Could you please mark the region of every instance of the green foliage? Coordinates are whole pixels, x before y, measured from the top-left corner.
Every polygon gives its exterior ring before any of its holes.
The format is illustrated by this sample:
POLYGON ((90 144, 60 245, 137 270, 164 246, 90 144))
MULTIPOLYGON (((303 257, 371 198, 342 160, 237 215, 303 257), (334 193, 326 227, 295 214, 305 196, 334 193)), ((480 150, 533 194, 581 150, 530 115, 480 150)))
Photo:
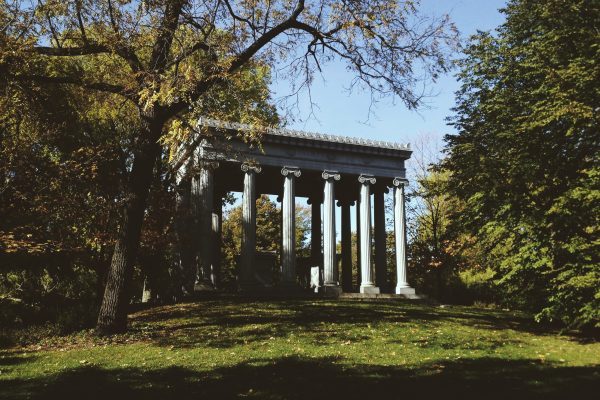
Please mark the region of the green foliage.
POLYGON ((456 301, 456 294, 451 285, 456 277, 456 272, 459 267, 459 260, 452 248, 453 231, 451 225, 457 206, 457 200, 449 194, 447 187, 450 173, 446 171, 439 171, 428 168, 417 178, 416 187, 410 194, 414 201, 409 208, 409 212, 412 217, 411 223, 414 227, 411 233, 411 241, 408 255, 410 272, 415 285, 420 292, 444 302, 456 301))
POLYGON ((495 280, 496 272, 491 268, 482 269, 472 268, 459 271, 458 274, 459 281, 458 285, 464 287, 463 297, 461 300, 469 302, 475 302, 487 304, 494 304, 498 303, 501 296, 498 292, 495 280))
POLYGON ((127 106, 118 107, 114 96, 92 95, 78 88, 52 87, 2 81, 0 87, 0 197, 0 297, 5 298, 1 321, 4 326, 21 325, 51 321, 59 324, 58 330, 78 329, 92 322, 97 311, 97 296, 109 258, 116 221, 116 207, 122 199, 119 193, 121 174, 125 171, 130 132, 137 125, 127 106))
POLYGON ((448 156, 442 167, 452 171, 448 188, 465 206, 459 220, 460 231, 477 239, 477 259, 496 272, 496 281, 505 302, 536 311, 538 319, 557 320, 574 327, 600 325, 600 237, 600 158, 600 92, 597 85, 600 80, 600 35, 599 31, 600 9, 596 1, 584 0, 512 0, 504 11, 508 19, 498 30, 498 34, 480 33, 473 37, 460 64, 462 88, 457 92, 456 115, 450 120, 459 133, 447 137, 448 156))
MULTIPOLYGON (((93 323, 110 261, 122 205, 125 200, 122 190, 131 167, 136 133, 139 129, 140 118, 134 107, 116 95, 86 90, 75 86, 60 86, 11 81, 0 76, 0 324, 6 326, 21 326, 50 323, 59 331, 78 329, 93 323)), ((169 169, 167 147, 155 168, 141 239, 140 254, 136 262, 128 298, 138 302, 145 277, 150 276, 155 294, 161 301, 170 301, 175 297, 174 288, 177 255, 174 248, 175 238, 173 228, 174 192, 171 188, 173 175, 169 169)), ((229 86, 211 90, 211 97, 181 118, 190 121, 201 113, 210 114, 212 109, 231 113, 230 120, 245 121, 253 118, 275 123, 279 120, 268 97, 269 72, 264 66, 252 71, 254 64, 249 64, 229 86)), ((104 59, 100 58, 81 60, 82 68, 92 69, 99 68, 104 59)))

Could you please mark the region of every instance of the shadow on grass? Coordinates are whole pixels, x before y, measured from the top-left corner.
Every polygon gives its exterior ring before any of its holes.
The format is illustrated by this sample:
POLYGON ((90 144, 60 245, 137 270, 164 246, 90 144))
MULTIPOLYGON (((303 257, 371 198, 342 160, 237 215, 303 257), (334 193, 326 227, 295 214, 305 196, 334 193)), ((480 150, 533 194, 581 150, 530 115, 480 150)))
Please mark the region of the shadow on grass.
POLYGON ((326 358, 307 359, 295 358, 260 359, 230 367, 201 372, 179 367, 147 371, 136 369, 103 370, 95 367, 85 367, 59 374, 33 380, 19 380, 0 381, 0 398, 63 399, 127 399, 210 398, 218 399, 229 398, 303 399, 429 398, 435 397, 473 399, 504 399, 508 396, 513 399, 554 398, 587 398, 600 390, 600 373, 598 367, 566 367, 540 363, 533 360, 505 360, 493 358, 428 364, 416 369, 408 369, 396 366, 343 365, 343 360, 326 358))
MULTIPOLYGON (((273 337, 284 337, 300 331, 309 331, 315 333, 315 346, 328 345, 333 341, 347 341, 358 342, 370 339, 369 335, 357 335, 361 325, 380 323, 417 324, 422 327, 429 327, 449 321, 483 330, 502 330, 509 329, 538 334, 549 333, 525 317, 502 312, 458 307, 443 308, 405 302, 391 302, 361 303, 349 301, 284 301, 250 302, 234 299, 183 304, 175 307, 163 307, 134 315, 132 330, 149 334, 158 345, 185 347, 193 347, 199 344, 217 348, 224 348, 268 340, 273 337), (344 325, 354 327, 359 329, 347 329, 344 325)), ((461 343, 444 343, 445 348, 460 347, 461 343)), ((498 341, 498 346, 506 344, 506 340, 498 341)), ((469 342, 468 347, 473 349, 473 344, 469 342)))
POLYGON ((34 361, 37 357, 36 356, 28 355, 28 357, 18 356, 13 354, 9 352, 4 353, 0 352, 0 369, 5 371, 13 366, 20 364, 27 363, 34 361))

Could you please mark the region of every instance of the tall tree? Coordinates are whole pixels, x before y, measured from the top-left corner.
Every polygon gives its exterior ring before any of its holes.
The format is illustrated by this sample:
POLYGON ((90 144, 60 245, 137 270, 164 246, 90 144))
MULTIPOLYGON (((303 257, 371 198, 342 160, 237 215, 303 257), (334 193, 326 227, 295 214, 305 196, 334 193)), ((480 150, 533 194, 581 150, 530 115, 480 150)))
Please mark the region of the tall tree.
MULTIPOLYGON (((75 323, 70 328, 89 326, 94 311, 97 318, 98 297, 104 293, 104 281, 114 246, 119 207, 124 201, 119 190, 126 180, 133 139, 138 125, 134 107, 114 94, 88 90, 74 85, 44 85, 37 82, 17 82, 0 79, 0 229, 0 282, 0 297, 10 292, 16 306, 33 311, 20 313, 25 321, 34 321, 33 314, 40 316, 40 322, 66 319, 52 313, 55 308, 75 323)), ((149 276, 154 299, 159 296, 162 301, 180 297, 175 284, 179 279, 174 263, 172 225, 174 192, 171 188, 174 178, 169 169, 168 148, 165 148, 155 169, 141 240, 144 256, 135 263, 149 276), (172 279, 164 279, 169 272, 172 279)), ((269 68, 254 63, 239 73, 229 86, 217 88, 203 104, 197 104, 193 112, 205 114, 215 110, 231 110, 230 118, 236 122, 244 118, 256 118, 273 123, 277 123, 277 115, 268 95, 269 68)), ((187 128, 183 124, 173 124, 165 140, 171 140, 187 128)), ((139 286, 139 274, 135 273, 133 285, 139 286)))
MULTIPOLYGON (((420 82, 447 70, 447 46, 453 46, 456 36, 447 18, 429 19, 419 14, 414 1, 370 0, 319 1, 307 3, 303 0, 257 1, 207 0, 114 1, 110 0, 84 1, 41 1, 33 3, 4 0, 0 6, 0 73, 9 80, 80 86, 84 88, 116 94, 132 104, 138 112, 139 123, 123 195, 125 202, 97 326, 98 332, 110 333, 126 329, 126 288, 139 245, 140 234, 153 168, 161 148, 159 140, 168 122, 185 113, 195 104, 209 98, 215 87, 228 85, 250 61, 259 59, 267 65, 286 65, 290 77, 299 77, 300 87, 310 83, 313 74, 326 60, 341 59, 356 73, 356 82, 376 94, 397 96, 410 108, 418 107, 422 95, 420 82)), ((227 118, 226 113, 216 113, 218 117, 227 118)))
POLYGON ((477 236, 485 255, 485 262, 496 270, 497 284, 504 288, 504 297, 513 303, 538 311, 538 318, 562 321, 572 326, 600 325, 600 240, 598 235, 600 227, 600 92, 598 88, 600 77, 600 8, 596 0, 511 0, 505 9, 506 21, 497 31, 497 35, 479 33, 472 40, 461 63, 461 88, 457 94, 456 116, 451 119, 459 134, 446 137, 449 156, 442 165, 452 171, 449 187, 466 205, 461 216, 464 229, 477 236))

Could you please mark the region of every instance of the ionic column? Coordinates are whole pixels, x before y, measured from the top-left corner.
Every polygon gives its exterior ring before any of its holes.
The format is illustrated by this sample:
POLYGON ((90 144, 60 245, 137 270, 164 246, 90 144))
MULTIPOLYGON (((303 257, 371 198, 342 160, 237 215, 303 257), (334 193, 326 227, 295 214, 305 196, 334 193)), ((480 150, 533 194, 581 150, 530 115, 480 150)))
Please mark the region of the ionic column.
POLYGON ((396 178, 393 180, 394 190, 394 225, 395 229, 397 276, 396 294, 411 295, 415 295, 415 290, 409 286, 407 280, 406 257, 406 230, 405 207, 405 188, 408 184, 408 180, 401 178, 396 178))
POLYGON ((211 266, 211 280, 214 287, 219 289, 221 280, 221 258, 222 236, 222 199, 220 195, 215 197, 215 211, 212 215, 212 240, 214 247, 211 266))
POLYGON ((212 252, 213 248, 212 237, 212 220, 214 189, 214 169, 218 167, 218 163, 214 162, 200 161, 198 174, 192 180, 192 197, 198 199, 195 201, 198 229, 198 236, 196 239, 198 244, 197 263, 197 276, 194 288, 195 291, 209 290, 213 288, 211 277, 212 252))
POLYGON ((385 209, 384 194, 385 188, 378 188, 374 193, 374 199, 375 245, 375 278, 376 286, 383 290, 387 287, 387 268, 386 245, 385 209))
POLYGON ((344 201, 339 201, 338 204, 341 208, 341 234, 342 256, 342 290, 345 292, 352 292, 352 247, 351 216, 350 207, 353 202, 346 200, 344 201))
POLYGON ((295 178, 300 177, 301 171, 295 167, 283 167, 281 172, 284 177, 284 184, 282 210, 282 225, 283 229, 282 236, 282 271, 281 282, 283 286, 292 286, 296 285, 296 272, 295 229, 295 178))
POLYGON ((377 179, 370 175, 360 175, 358 179, 361 184, 360 189, 360 222, 361 238, 360 242, 361 252, 361 275, 362 279, 360 287, 360 293, 379 294, 379 288, 375 286, 372 279, 371 262, 371 213, 370 190, 370 185, 375 184, 377 179))
POLYGON ((335 197, 334 182, 340 180, 340 173, 329 171, 323 171, 322 176, 325 181, 324 186, 323 218, 324 238, 323 242, 324 246, 324 286, 322 291, 328 293, 340 293, 342 288, 339 288, 337 264, 336 259, 336 233, 335 210, 335 197))
POLYGON ((360 247, 361 239, 361 230, 360 223, 361 219, 360 208, 360 192, 356 202, 356 244, 357 269, 356 284, 359 288, 362 280, 361 273, 361 245, 360 247))
POLYGON ((242 236, 240 262, 239 285, 242 290, 251 289, 256 283, 254 277, 254 267, 256 243, 256 174, 261 172, 261 167, 244 163, 241 168, 244 173, 244 186, 242 200, 242 236))

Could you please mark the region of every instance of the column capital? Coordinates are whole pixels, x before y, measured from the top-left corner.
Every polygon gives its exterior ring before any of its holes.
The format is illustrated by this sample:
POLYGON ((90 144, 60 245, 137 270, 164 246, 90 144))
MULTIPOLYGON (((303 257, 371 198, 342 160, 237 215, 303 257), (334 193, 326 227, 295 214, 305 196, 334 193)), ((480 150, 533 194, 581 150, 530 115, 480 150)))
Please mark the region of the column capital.
POLYGON ((249 173, 247 172, 259 173, 262 171, 262 167, 260 165, 256 164, 246 163, 242 163, 241 166, 241 170, 244 172, 249 173))
POLYGON ((399 187, 401 186, 403 187, 408 186, 409 182, 408 179, 400 177, 395 177, 392 182, 395 187, 399 187))
POLYGON ((286 177, 291 174, 292 176, 299 177, 301 176, 301 171, 298 167, 288 166, 284 166, 281 171, 281 174, 286 177))
POLYGON ((367 174, 361 174, 360 176, 359 174, 358 181, 362 184, 370 184, 374 185, 376 183, 376 179, 373 175, 367 174))
POLYGON ((195 163, 190 163, 188 168, 186 172, 189 176, 197 178, 201 171, 207 171, 205 170, 213 171, 219 167, 219 162, 206 159, 201 159, 195 163))
POLYGON ((336 171, 332 171, 326 170, 322 172, 322 178, 326 180, 332 179, 336 181, 338 181, 341 179, 341 175, 336 171))

